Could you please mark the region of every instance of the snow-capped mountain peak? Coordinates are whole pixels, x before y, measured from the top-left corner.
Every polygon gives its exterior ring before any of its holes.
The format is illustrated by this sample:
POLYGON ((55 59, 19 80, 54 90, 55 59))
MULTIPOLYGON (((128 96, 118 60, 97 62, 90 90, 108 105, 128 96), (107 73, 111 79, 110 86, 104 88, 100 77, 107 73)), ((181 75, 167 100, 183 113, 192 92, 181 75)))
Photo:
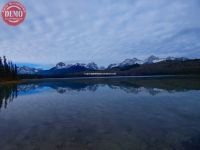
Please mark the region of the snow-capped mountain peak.
POLYGON ((84 67, 87 71, 87 69, 92 70, 98 70, 98 66, 93 62, 87 64, 81 63, 70 64, 66 65, 66 64, 62 62, 58 62, 60 63, 56 64, 56 66, 51 69, 54 70, 59 70, 76 68, 80 68, 81 66, 82 70, 84 67))
POLYGON ((121 67, 130 66, 131 65, 138 64, 142 64, 143 62, 143 61, 136 58, 132 58, 134 59, 127 59, 123 61, 123 62, 118 65, 121 67))
POLYGON ((77 66, 86 67, 86 64, 82 63, 77 63, 71 66, 77 66))
POLYGON ((177 60, 175 59, 177 58, 173 57, 170 56, 165 59, 167 60, 177 60))
POLYGON ((178 57, 180 58, 176 58, 176 60, 183 61, 185 61, 189 59, 184 57, 178 57))
POLYGON ((107 69, 111 69, 119 66, 117 65, 119 64, 110 64, 107 68, 107 69))
POLYGON ((56 64, 56 68, 59 69, 65 68, 66 66, 66 64, 62 62, 60 62, 56 64))
POLYGON ((61 73, 66 72, 64 73, 71 72, 90 71, 98 70, 102 70, 116 68, 121 68, 134 65, 137 64, 141 65, 144 64, 151 64, 160 62, 165 61, 184 61, 188 60, 188 58, 182 57, 172 57, 160 58, 153 55, 143 60, 141 60, 137 58, 127 59, 126 59, 120 63, 111 64, 106 68, 102 67, 98 67, 96 63, 92 62, 87 64, 82 63, 68 64, 66 65, 65 63, 61 62, 57 63, 56 66, 48 70, 37 69, 29 67, 24 66, 22 67, 18 67, 18 73, 21 74, 32 74, 47 73, 52 73, 59 72, 61 73))
POLYGON ((21 66, 23 67, 19 67, 17 68, 18 74, 34 74, 40 72, 38 71, 42 71, 42 69, 38 69, 25 66, 21 66))
POLYGON ((165 60, 167 59, 160 58, 153 55, 151 56, 144 60, 145 61, 143 62, 148 64, 160 62, 165 60))
POLYGON ((86 67, 89 69, 96 70, 98 70, 98 67, 96 63, 92 62, 90 63, 88 63, 86 67))

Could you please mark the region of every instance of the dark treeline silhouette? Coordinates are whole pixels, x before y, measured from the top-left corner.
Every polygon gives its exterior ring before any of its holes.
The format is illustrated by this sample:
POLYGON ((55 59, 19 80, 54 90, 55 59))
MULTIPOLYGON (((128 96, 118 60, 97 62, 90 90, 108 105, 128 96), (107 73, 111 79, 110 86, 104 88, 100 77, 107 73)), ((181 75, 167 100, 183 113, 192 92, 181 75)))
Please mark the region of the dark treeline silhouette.
POLYGON ((11 61, 7 61, 6 57, 4 56, 2 57, 0 57, 0 81, 15 80, 17 79, 17 67, 15 63, 14 65, 11 61))
POLYGON ((161 75, 200 75, 200 59, 194 59, 190 60, 181 61, 177 60, 169 60, 163 61, 156 63, 150 64, 134 65, 122 68, 117 67, 109 70, 107 71, 113 72, 117 72, 117 75, 122 76, 136 76, 161 75))
POLYGON ((3 107, 4 108, 6 109, 8 104, 14 100, 17 96, 18 95, 17 90, 17 85, 15 84, 8 84, 6 85, 0 85, 0 111, 3 107))

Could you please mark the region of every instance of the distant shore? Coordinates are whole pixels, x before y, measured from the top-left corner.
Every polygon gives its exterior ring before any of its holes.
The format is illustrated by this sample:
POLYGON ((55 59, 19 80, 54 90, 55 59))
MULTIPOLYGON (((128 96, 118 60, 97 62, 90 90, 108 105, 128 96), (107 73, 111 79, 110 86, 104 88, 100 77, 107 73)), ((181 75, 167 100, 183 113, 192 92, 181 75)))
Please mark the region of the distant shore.
POLYGON ((0 81, 0 84, 17 84, 21 82, 23 80, 10 80, 6 81, 0 81))
POLYGON ((53 80, 74 80, 89 79, 108 79, 123 78, 170 78, 177 77, 181 77, 185 78, 183 77, 189 78, 196 77, 200 78, 200 75, 148 75, 146 76, 98 76, 100 77, 96 76, 92 77, 91 76, 87 77, 73 77, 57 78, 48 78, 32 79, 22 79, 21 82, 34 81, 43 81, 48 80, 46 81, 53 80))
POLYGON ((91 77, 93 76, 84 77, 86 76, 82 77, 73 77, 57 78, 43 78, 27 79, 14 80, 4 81, 0 81, 0 84, 15 84, 31 81, 41 81, 58 80, 73 80, 90 79, 107 79, 124 78, 147 78, 145 79, 150 78, 170 78, 177 77, 181 77, 185 78, 183 77, 189 78, 196 77, 200 78, 200 75, 147 75, 145 76, 95 76, 91 77))

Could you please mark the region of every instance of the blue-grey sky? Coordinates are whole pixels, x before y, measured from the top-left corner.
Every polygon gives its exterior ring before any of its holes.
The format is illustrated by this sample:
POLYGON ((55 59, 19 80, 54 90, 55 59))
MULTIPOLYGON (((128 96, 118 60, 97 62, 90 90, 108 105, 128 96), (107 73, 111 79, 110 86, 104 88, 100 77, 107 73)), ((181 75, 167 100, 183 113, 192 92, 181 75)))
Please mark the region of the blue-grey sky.
MULTIPOLYGON (((16 27, 12 27, 5 24, 1 18, 0 23, 0 55, 5 55, 15 62, 22 64, 39 64, 43 66, 50 66, 55 64, 60 61, 68 63, 80 62, 87 63, 93 61, 100 65, 107 65, 111 63, 119 62, 127 58, 131 58, 136 57, 142 59, 151 55, 155 55, 161 57, 171 56, 200 57, 200 0, 58 0, 54 1, 44 0, 20 0, 26 6, 27 12, 27 17, 24 23, 16 27)), ((6 0, 0 0, 0 9, 8 1, 6 0)))

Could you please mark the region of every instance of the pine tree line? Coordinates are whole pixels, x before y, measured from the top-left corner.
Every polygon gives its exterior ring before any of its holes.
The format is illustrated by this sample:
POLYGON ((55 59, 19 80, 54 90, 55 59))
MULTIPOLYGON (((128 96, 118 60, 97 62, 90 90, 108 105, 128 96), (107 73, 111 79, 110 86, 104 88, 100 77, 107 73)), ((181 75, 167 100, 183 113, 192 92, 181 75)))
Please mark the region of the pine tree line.
POLYGON ((4 56, 2 57, 0 57, 0 80, 12 80, 17 79, 17 66, 10 61, 7 61, 6 57, 4 56))

